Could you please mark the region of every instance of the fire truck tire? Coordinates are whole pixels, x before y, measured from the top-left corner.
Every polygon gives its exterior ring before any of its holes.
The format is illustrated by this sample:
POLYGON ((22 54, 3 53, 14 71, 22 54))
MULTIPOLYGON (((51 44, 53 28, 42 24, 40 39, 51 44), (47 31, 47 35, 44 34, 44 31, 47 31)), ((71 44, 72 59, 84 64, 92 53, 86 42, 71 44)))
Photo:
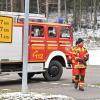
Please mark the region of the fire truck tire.
POLYGON ((58 81, 62 75, 63 71, 63 68, 61 63, 55 60, 51 61, 51 63, 49 65, 49 67, 46 72, 43 73, 44 78, 48 81, 58 81))
MULTIPOLYGON (((34 75, 34 73, 28 73, 28 77, 26 78, 31 79, 34 75)), ((22 79, 22 73, 18 73, 18 74, 22 79)))

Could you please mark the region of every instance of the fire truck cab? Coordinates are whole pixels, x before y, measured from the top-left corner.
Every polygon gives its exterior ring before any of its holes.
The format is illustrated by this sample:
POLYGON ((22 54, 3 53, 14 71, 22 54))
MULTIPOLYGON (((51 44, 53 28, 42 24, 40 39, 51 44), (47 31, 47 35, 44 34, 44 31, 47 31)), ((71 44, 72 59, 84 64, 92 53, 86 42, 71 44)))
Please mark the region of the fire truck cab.
MULTIPOLYGON (((30 22, 29 24, 28 43, 28 78, 34 77, 33 76, 34 74, 38 74, 43 73, 44 78, 49 81, 55 81, 59 80, 63 72, 63 67, 69 68, 67 58, 68 54, 68 50, 72 47, 73 39, 72 29, 71 25, 66 24, 54 23, 34 22, 30 22)), ((23 45, 23 30, 24 24, 20 23, 16 23, 18 24, 14 24, 13 29, 12 43, 0 43, 0 59, 1 67, 0 69, 1 73, 6 72, 17 72, 19 76, 23 77, 22 76, 22 62, 23 55, 22 57, 23 45)))

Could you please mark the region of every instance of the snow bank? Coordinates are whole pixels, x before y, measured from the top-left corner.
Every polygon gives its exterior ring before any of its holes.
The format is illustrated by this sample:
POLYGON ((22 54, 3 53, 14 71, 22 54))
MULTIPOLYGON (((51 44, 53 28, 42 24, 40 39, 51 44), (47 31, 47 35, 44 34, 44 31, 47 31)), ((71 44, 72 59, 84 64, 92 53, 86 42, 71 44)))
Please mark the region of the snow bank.
POLYGON ((99 62, 100 56, 100 50, 89 50, 89 60, 88 64, 91 65, 100 65, 100 60, 99 62))
POLYGON ((71 97, 66 96, 62 95, 46 95, 34 93, 32 92, 27 94, 23 94, 19 92, 15 92, 13 93, 9 93, 1 94, 0 96, 0 100, 76 100, 71 97))

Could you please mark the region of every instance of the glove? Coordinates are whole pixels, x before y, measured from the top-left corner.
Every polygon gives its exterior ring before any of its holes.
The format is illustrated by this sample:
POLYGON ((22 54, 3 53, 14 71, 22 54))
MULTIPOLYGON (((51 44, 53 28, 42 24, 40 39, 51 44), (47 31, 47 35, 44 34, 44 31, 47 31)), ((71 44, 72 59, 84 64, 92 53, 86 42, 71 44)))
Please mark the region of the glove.
POLYGON ((68 60, 68 64, 72 64, 72 61, 70 60, 68 60))
POLYGON ((81 64, 85 64, 83 65, 87 66, 86 61, 85 62, 81 59, 79 57, 78 62, 81 64))
POLYGON ((90 58, 86 57, 84 59, 85 61, 89 61, 87 60, 90 58))
POLYGON ((87 54, 88 55, 84 55, 84 59, 85 61, 89 60, 89 55, 87 54))
POLYGON ((79 58, 78 61, 79 63, 83 63, 83 60, 79 58))

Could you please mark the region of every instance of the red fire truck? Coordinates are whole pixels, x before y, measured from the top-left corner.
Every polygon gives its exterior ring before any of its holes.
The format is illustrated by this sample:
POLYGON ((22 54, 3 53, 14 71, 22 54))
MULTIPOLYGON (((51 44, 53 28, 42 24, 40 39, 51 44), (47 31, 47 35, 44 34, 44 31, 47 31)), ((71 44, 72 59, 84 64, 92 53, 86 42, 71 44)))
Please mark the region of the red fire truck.
MULTIPOLYGON (((38 74, 43 73, 44 78, 49 81, 55 81, 59 80, 63 72, 63 67, 69 68, 67 59, 68 51, 72 46, 73 40, 72 28, 71 25, 65 24, 54 23, 38 22, 30 22, 29 25, 28 44, 28 78, 32 78, 34 74, 38 74)), ((20 23, 15 23, 13 26, 13 30, 12 41, 9 43, 0 43, 0 62, 1 66, 0 69, 1 73, 7 72, 17 72, 20 77, 22 77, 22 62, 23 54, 22 56, 23 38, 23 30, 24 24, 20 23)))

